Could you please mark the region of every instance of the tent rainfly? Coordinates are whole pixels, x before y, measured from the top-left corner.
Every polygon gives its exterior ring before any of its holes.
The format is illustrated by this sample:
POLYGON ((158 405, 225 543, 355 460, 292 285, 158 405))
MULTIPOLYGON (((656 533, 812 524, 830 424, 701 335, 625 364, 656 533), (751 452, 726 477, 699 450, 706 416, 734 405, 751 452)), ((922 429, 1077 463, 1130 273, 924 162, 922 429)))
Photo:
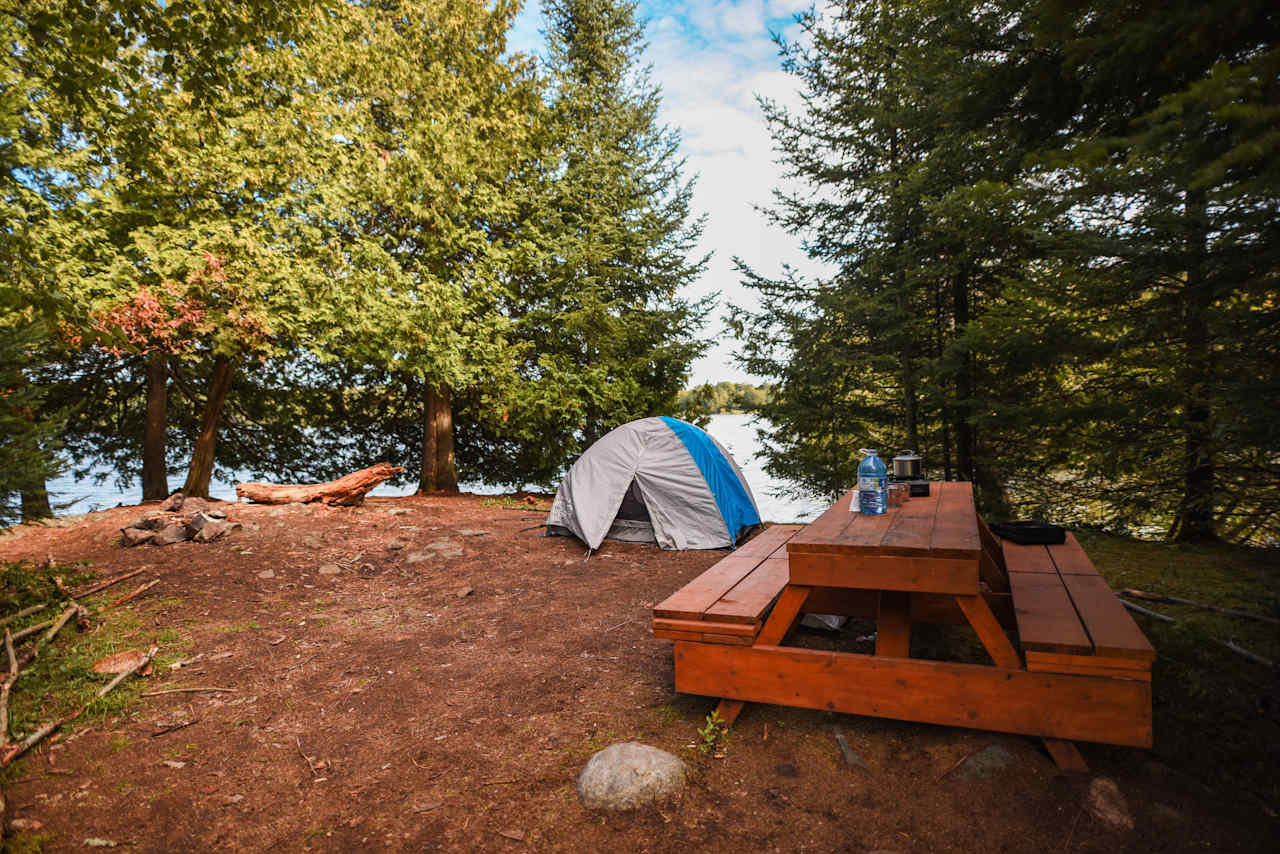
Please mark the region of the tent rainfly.
POLYGON ((611 431, 588 448, 567 473, 559 488, 547 522, 548 533, 577 536, 591 548, 598 548, 605 537, 630 542, 655 543, 664 549, 701 549, 734 547, 744 529, 760 524, 759 512, 747 482, 727 450, 712 437, 694 425, 669 417, 650 417, 630 422, 611 431))

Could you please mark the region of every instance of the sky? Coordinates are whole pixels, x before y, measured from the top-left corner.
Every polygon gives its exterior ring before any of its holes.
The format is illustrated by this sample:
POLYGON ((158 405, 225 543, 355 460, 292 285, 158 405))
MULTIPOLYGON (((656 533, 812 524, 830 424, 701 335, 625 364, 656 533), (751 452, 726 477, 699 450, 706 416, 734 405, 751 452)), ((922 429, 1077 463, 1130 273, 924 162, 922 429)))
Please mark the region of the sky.
MULTIPOLYGON (((790 39, 799 33, 794 16, 811 5, 809 0, 640 0, 638 12, 644 22, 648 47, 643 60, 651 66, 652 80, 662 89, 661 121, 681 133, 687 177, 696 177, 693 211, 708 215, 699 251, 714 253, 706 270, 684 295, 694 299, 718 291, 721 297, 703 333, 716 341, 706 355, 693 364, 690 385, 718 381, 760 382, 734 365, 735 341, 725 332, 722 318, 730 305, 755 306, 755 299, 734 271, 731 259, 737 255, 759 274, 775 275, 788 263, 805 273, 818 272, 800 249, 799 240, 768 224, 755 206, 767 205, 782 180, 757 95, 790 105, 798 103, 795 79, 782 71, 773 32, 790 39)), ((528 0, 509 37, 510 50, 542 56, 544 26, 539 0, 528 0)))

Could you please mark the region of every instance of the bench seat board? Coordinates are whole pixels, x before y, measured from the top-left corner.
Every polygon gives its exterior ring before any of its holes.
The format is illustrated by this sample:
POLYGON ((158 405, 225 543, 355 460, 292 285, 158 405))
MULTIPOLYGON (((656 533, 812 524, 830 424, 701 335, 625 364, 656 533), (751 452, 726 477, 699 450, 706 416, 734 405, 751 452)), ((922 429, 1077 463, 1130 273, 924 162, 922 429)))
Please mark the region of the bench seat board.
POLYGON ((1151 670, 1151 662, 1133 658, 1092 655, 1076 655, 1030 651, 1026 653, 1027 664, 1036 663, 1040 669, 1046 670, 1055 665, 1078 666, 1096 666, 1119 669, 1151 670))
POLYGON ((675 643, 675 690, 684 693, 1046 737, 1145 747, 1152 745, 1151 685, 1145 681, 1070 674, 1042 673, 996 667, 766 646, 739 647, 701 643, 675 643))
POLYGON ((1052 574, 1012 571, 1013 563, 1009 575, 1013 606, 1022 650, 1080 654, 1087 655, 1093 653, 1093 646, 1079 619, 1066 588, 1056 572, 1052 574))
POLYGON ((1035 545, 1020 545, 1007 540, 1002 543, 1007 572, 1037 573, 1057 576, 1058 570, 1045 546, 1035 545))
POLYGON ((780 556, 766 558, 749 574, 704 612, 703 619, 724 622, 747 623, 758 624, 761 616, 777 597, 788 582, 788 569, 786 553, 782 552, 780 556))
POLYGON ((754 638, 758 634, 762 624, 758 621, 751 623, 738 623, 716 622, 700 620, 681 620, 661 618, 654 618, 653 625, 655 630, 659 629, 688 632, 707 633, 716 633, 754 638))
POLYGON ((1146 662, 1154 661, 1156 651, 1115 594, 1100 576, 1080 575, 1063 575, 1062 579, 1093 644, 1095 655, 1137 659, 1146 662))
POLYGON ((770 554, 780 548, 802 528, 795 525, 777 525, 769 528, 692 580, 654 608, 654 617, 677 619, 702 619, 704 613, 753 571, 770 554))
POLYGON ((657 638, 700 643, 715 643, 742 646, 750 646, 754 640, 750 637, 712 633, 706 633, 679 631, 668 629, 659 629, 655 628, 652 635, 657 638))
POLYGON ((1058 572, 1063 576, 1072 575, 1084 575, 1100 578, 1100 574, 1074 536, 1068 531, 1065 544, 1048 546, 1047 550, 1058 572))

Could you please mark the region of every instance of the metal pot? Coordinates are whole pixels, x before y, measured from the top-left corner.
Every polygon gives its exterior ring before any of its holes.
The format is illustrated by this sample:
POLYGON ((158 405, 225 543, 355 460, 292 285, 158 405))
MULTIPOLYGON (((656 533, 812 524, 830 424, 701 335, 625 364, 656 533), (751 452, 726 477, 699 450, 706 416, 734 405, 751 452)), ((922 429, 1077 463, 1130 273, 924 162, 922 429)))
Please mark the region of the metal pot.
POLYGON ((909 450, 893 458, 893 477, 908 480, 917 480, 922 478, 922 458, 913 451, 909 450))

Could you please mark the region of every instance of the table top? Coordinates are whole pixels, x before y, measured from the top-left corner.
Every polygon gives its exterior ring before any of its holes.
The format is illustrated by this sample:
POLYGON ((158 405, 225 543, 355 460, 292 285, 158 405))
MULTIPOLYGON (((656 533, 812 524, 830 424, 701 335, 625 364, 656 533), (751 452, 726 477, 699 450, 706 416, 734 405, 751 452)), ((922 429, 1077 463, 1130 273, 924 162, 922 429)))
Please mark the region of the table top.
POLYGON ((956 558, 978 560, 982 549, 971 483, 965 482, 936 482, 930 482, 930 496, 908 498, 901 506, 888 508, 885 514, 869 515, 848 511, 855 491, 845 494, 830 508, 789 541, 788 553, 956 558))

